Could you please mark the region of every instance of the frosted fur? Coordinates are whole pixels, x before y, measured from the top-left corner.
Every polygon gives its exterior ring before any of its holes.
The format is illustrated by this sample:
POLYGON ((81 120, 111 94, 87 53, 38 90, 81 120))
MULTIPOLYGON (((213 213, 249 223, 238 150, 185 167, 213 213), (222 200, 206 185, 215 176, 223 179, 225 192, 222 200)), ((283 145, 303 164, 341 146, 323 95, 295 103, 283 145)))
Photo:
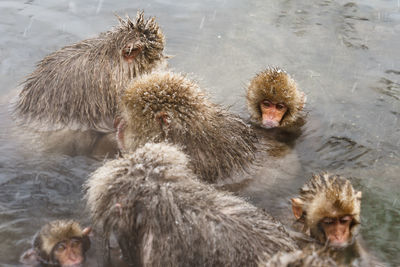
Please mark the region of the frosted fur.
POLYGON ((294 80, 283 70, 277 67, 269 68, 257 74, 251 81, 247 91, 247 103, 249 112, 253 121, 259 124, 262 124, 262 116, 260 108, 260 103, 266 99, 274 103, 284 103, 288 109, 283 118, 280 124, 281 127, 285 127, 290 126, 296 123, 298 119, 302 116, 301 111, 303 109, 305 102, 305 94, 299 90, 294 80))
POLYGON ((36 68, 23 83, 23 88, 15 104, 15 113, 20 122, 41 131, 66 129, 79 130, 91 129, 96 131, 109 132, 113 130, 113 121, 118 110, 119 96, 121 92, 132 79, 143 73, 147 73, 156 67, 164 58, 162 52, 164 48, 164 37, 154 19, 144 19, 143 12, 138 12, 136 19, 132 20, 128 17, 125 19, 119 18, 120 25, 96 37, 89 39, 64 47, 57 51, 48 55, 38 63, 36 68), (122 58, 122 50, 128 45, 134 48, 140 47, 142 50, 132 62, 128 62, 122 58))
POLYGON ((258 261, 265 261, 278 251, 294 251, 297 247, 286 231, 283 225, 266 213, 241 199, 227 192, 217 191, 214 187, 200 182, 188 167, 188 158, 174 146, 159 143, 157 144, 148 144, 126 157, 108 162, 92 174, 86 184, 87 191, 86 198, 92 219, 96 226, 101 228, 106 239, 114 232, 118 239, 125 258, 134 266, 256 266, 258 261))
POLYGON ((133 151, 138 147, 148 142, 161 142, 165 141, 180 145, 185 153, 189 156, 190 164, 196 175, 209 182, 213 182, 220 178, 225 178, 231 176, 232 172, 245 170, 255 158, 256 145, 257 139, 252 129, 237 116, 232 114, 222 107, 210 102, 205 92, 200 89, 196 83, 182 75, 170 72, 157 72, 138 78, 129 85, 122 99, 121 114, 127 124, 124 138, 126 151, 133 151), (161 123, 159 118, 160 114, 167 117, 167 124, 161 123))
POLYGON ((74 237, 79 238, 83 236, 82 230, 80 226, 77 222, 70 220, 57 220, 48 223, 42 227, 38 234, 36 238, 40 238, 40 240, 35 240, 34 242, 41 242, 41 249, 48 255, 50 255, 52 250, 56 244, 62 241, 70 239, 74 237))
POLYGON ((322 173, 313 176, 300 190, 300 198, 304 204, 303 209, 306 213, 306 223, 311 229, 322 219, 327 216, 331 217, 332 215, 337 216, 352 215, 356 222, 360 224, 361 192, 356 192, 352 186, 349 180, 338 175, 330 175, 327 173, 322 173))

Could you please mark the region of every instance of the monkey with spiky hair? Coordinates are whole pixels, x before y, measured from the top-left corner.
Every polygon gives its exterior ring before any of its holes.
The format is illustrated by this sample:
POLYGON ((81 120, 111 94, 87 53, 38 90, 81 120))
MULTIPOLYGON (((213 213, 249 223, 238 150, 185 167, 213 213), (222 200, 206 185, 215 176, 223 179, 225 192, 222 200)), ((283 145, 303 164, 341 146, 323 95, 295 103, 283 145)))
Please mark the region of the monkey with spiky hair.
POLYGON ((230 113, 224 108, 218 105, 211 103, 205 92, 200 89, 196 83, 182 75, 170 72, 158 72, 140 77, 131 83, 127 88, 121 102, 121 117, 117 125, 117 137, 120 148, 124 151, 133 151, 138 147, 148 142, 168 142, 180 145, 190 158, 190 164, 196 175, 207 182, 214 182, 220 178, 228 177, 235 171, 245 170, 254 159, 257 139, 251 127, 245 123, 237 116, 230 113))
POLYGON ((251 81, 247 91, 247 103, 251 118, 256 124, 264 128, 274 128, 278 127, 283 128, 289 128, 295 125, 299 125, 303 123, 303 117, 301 112, 305 104, 305 94, 299 90, 295 81, 283 70, 277 67, 273 68, 269 68, 257 74, 251 81))
POLYGON ((349 180, 339 175, 331 175, 327 173, 313 175, 313 176, 300 190, 300 197, 291 199, 293 213, 298 223, 303 224, 303 232, 308 233, 312 237, 320 244, 325 244, 338 252, 335 256, 335 260, 341 264, 352 264, 354 261, 359 262, 359 266, 377 266, 382 265, 375 258, 369 255, 361 245, 361 238, 359 235, 361 200, 362 192, 355 190, 349 180))
POLYGON ((55 267, 81 267, 85 260, 85 254, 90 247, 89 233, 91 232, 91 228, 89 227, 82 229, 78 223, 72 220, 55 220, 44 225, 34 238, 32 248, 23 253, 20 260, 23 264, 30 266, 55 267))
POLYGON ((101 229, 106 239, 114 232, 125 260, 131 266, 256 266, 258 262, 267 260, 278 251, 294 251, 297 246, 282 224, 266 213, 243 200, 229 193, 217 190, 210 185, 200 182, 188 167, 189 161, 187 156, 176 147, 165 143, 149 143, 122 158, 107 162, 90 176, 86 184, 86 199, 93 223, 101 229))
POLYGON ((165 40, 164 36, 154 18, 145 19, 143 12, 138 12, 135 19, 118 17, 120 24, 112 29, 93 38, 87 39, 64 47, 59 50, 48 55, 38 63, 36 68, 23 83, 23 87, 14 104, 14 114, 21 125, 34 129, 42 134, 44 142, 51 150, 64 150, 69 154, 76 154, 83 150, 92 150, 102 142, 115 150, 116 145, 107 134, 115 131, 113 123, 117 114, 120 94, 129 82, 144 73, 150 72, 162 63, 166 58, 163 54, 165 40), (80 144, 75 144, 77 139, 81 139, 80 144))
POLYGON ((38 63, 37 67, 26 80, 18 98, 15 109, 16 115, 25 122, 35 125, 40 129, 48 126, 53 130, 68 128, 81 130, 90 129, 102 132, 113 128, 113 120, 117 112, 118 96, 126 85, 134 78, 155 68, 158 63, 163 60, 164 38, 154 18, 146 20, 142 12, 138 12, 136 19, 132 21, 128 16, 125 20, 118 17, 120 25, 96 37, 67 46, 47 56, 38 63))

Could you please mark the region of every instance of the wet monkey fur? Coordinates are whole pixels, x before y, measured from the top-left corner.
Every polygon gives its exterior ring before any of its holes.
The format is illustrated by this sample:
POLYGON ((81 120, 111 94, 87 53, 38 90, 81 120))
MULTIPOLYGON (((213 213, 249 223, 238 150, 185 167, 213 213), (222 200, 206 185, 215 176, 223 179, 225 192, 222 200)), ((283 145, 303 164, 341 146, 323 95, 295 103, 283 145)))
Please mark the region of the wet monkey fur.
POLYGON ((33 241, 32 248, 26 251, 21 257, 20 261, 27 266, 58 267, 82 266, 85 260, 85 254, 90 247, 90 240, 88 235, 91 231, 90 227, 82 229, 80 225, 76 222, 71 220, 56 220, 45 224, 35 236, 33 241))
POLYGON ((287 72, 277 67, 268 68, 258 73, 251 81, 247 89, 247 105, 252 121, 264 128, 272 128, 281 127, 286 128, 301 124, 304 115, 301 111, 303 110, 306 100, 305 95, 298 87, 295 81, 291 78, 287 72))
POLYGON ((364 249, 359 231, 361 219, 361 202, 362 192, 354 189, 350 181, 346 178, 342 176, 325 173, 315 174, 300 190, 299 197, 291 199, 293 213, 298 222, 303 226, 303 232, 307 233, 321 245, 326 245, 336 252, 334 258, 337 263, 347 265, 358 261, 358 266, 381 266, 382 264, 373 256, 364 249))
POLYGON ((190 158, 190 164, 196 175, 207 182, 214 182, 220 178, 229 177, 233 171, 245 170, 255 158, 257 139, 251 128, 237 116, 229 112, 224 108, 211 102, 205 93, 200 89, 196 83, 182 75, 170 72, 159 72, 143 76, 137 79, 128 86, 122 98, 120 117, 117 124, 117 138, 121 149, 126 152, 132 151, 148 142, 161 142, 165 141, 174 144, 180 145, 190 158))
POLYGON ((113 121, 118 110, 118 99, 121 92, 132 79, 155 68, 163 60, 164 36, 154 18, 145 19, 143 12, 138 12, 137 16, 133 21, 128 17, 124 19, 118 17, 120 24, 112 29, 93 38, 84 40, 62 48, 48 55, 38 63, 36 68, 23 83, 23 88, 15 104, 15 114, 25 125, 32 126, 39 130, 58 130, 62 129, 81 130, 94 130, 100 132, 108 132, 113 129, 113 121))
POLYGON ((85 186, 87 191, 86 198, 94 226, 101 228, 106 240, 112 233, 116 236, 126 262, 133 266, 257 266, 258 262, 267 260, 278 251, 292 252, 298 247, 282 224, 263 211, 230 193, 219 191, 210 185, 200 182, 188 167, 188 157, 174 146, 162 143, 148 143, 133 153, 122 158, 107 162, 90 176, 85 186))

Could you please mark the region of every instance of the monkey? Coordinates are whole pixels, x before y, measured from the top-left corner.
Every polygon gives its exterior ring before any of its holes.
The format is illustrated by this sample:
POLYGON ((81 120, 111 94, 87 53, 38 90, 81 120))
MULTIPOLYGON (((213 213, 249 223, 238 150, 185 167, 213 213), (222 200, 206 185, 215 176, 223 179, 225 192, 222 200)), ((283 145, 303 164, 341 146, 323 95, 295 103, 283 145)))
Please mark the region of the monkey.
POLYGON ((286 71, 278 67, 269 67, 257 74, 252 79, 247 89, 246 96, 248 110, 250 114, 251 121, 257 125, 265 129, 275 129, 277 128, 285 130, 278 133, 277 138, 283 133, 292 134, 298 136, 296 132, 305 122, 304 118, 303 109, 305 105, 306 97, 304 93, 300 90, 295 82, 286 71))
POLYGON ((229 177, 234 171, 239 172, 247 169, 254 160, 257 149, 257 139, 251 127, 236 115, 232 114, 225 108, 211 102, 205 92, 193 81, 180 74, 169 72, 155 72, 140 77, 132 82, 126 89, 121 99, 121 106, 120 117, 116 119, 117 139, 121 150, 125 152, 133 151, 148 142, 161 142, 165 141, 182 146, 184 152, 189 155, 191 167, 195 173, 204 181, 212 182, 229 177))
POLYGON ((112 233, 116 236, 124 258, 128 266, 256 266, 259 261, 266 261, 279 251, 291 252, 298 248, 295 242, 282 224, 264 211, 257 208, 231 193, 217 190, 211 185, 200 181, 189 167, 189 159, 177 146, 166 143, 147 143, 132 153, 108 162, 91 174, 84 187, 86 192, 85 197, 90 216, 94 226, 101 229, 106 240, 112 233))
POLYGON ((350 181, 344 177, 339 175, 332 175, 324 172, 319 174, 314 174, 310 180, 300 189, 300 196, 296 198, 291 199, 293 213, 296 219, 303 227, 302 231, 309 234, 319 244, 325 244, 337 252, 334 258, 339 264, 343 264, 347 266, 356 262, 360 266, 379 266, 383 264, 367 253, 362 245, 362 241, 359 233, 361 204, 362 192, 354 189, 350 181))
POLYGON ((36 68, 23 83, 22 89, 12 105, 13 115, 21 126, 25 126, 41 133, 45 144, 49 144, 49 150, 67 150, 65 154, 78 154, 80 150, 88 150, 105 145, 109 146, 111 151, 117 150, 113 135, 106 135, 115 132, 113 121, 117 114, 120 95, 130 81, 144 73, 148 73, 161 66, 167 57, 163 55, 165 40, 164 36, 154 18, 145 19, 143 12, 138 12, 135 19, 118 17, 119 25, 108 31, 100 34, 96 37, 84 40, 64 47, 46 56, 37 64, 36 68), (81 140, 79 144, 75 144, 77 139, 81 140), (83 146, 82 141, 88 144, 83 146))
POLYGON ((55 267, 61 267, 82 266, 85 260, 85 255, 90 247, 90 242, 89 235, 91 231, 90 227, 82 229, 78 222, 71 220, 55 220, 46 224, 38 231, 33 240, 32 248, 23 253, 20 259, 20 262, 28 266, 55 267))
POLYGON ((38 123, 43 127, 47 125, 54 130, 66 128, 83 130, 91 129, 103 132, 113 127, 112 123, 117 111, 118 97, 125 85, 134 78, 155 68, 164 57, 162 53, 164 48, 164 36, 154 18, 145 19, 143 12, 138 12, 136 19, 132 21, 128 16, 125 20, 119 17, 120 25, 96 37, 84 40, 74 44, 64 47, 59 50, 48 55, 38 63, 36 68, 24 82, 15 107, 18 117, 23 119, 27 122, 38 123))

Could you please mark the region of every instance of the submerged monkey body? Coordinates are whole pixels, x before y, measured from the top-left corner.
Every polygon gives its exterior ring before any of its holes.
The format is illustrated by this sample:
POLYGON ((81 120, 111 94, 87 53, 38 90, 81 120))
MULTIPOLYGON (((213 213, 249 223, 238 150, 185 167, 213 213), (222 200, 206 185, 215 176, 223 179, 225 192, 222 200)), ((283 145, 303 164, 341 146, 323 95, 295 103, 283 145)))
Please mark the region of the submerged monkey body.
POLYGON ((187 167, 188 163, 187 157, 173 146, 162 144, 148 144, 125 158, 108 162, 91 176, 87 183, 87 202, 94 223, 102 228, 106 237, 115 232, 126 262, 138 266, 256 266, 258 261, 265 261, 278 251, 293 251, 297 247, 283 226, 269 215, 242 200, 228 193, 218 191, 213 187, 198 181, 192 171, 187 167))
POLYGON ((62 129, 83 130, 89 129, 98 131, 107 132, 113 129, 112 124, 118 110, 118 99, 121 92, 132 79, 143 73, 147 73, 156 67, 164 58, 162 53, 164 46, 164 37, 154 19, 145 20, 142 12, 138 14, 133 22, 129 17, 125 20, 119 18, 120 25, 109 31, 101 34, 97 37, 91 38, 63 48, 47 56, 39 62, 36 69, 27 79, 15 105, 15 112, 17 116, 23 123, 41 130, 58 130, 62 129))

